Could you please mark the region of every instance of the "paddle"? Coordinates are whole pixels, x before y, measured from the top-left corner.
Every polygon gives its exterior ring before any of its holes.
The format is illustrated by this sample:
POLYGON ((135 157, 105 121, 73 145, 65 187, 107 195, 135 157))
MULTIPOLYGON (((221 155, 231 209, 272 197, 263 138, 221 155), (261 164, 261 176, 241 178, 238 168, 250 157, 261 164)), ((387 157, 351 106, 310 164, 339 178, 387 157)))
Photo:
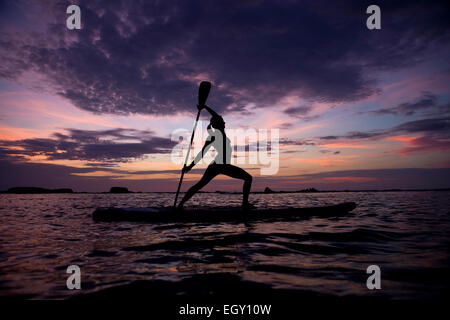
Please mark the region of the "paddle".
MULTIPOLYGON (((174 207, 176 207, 177 201, 185 171, 184 169, 189 158, 191 146, 192 145, 194 136, 201 110, 199 108, 196 118, 195 123, 191 137, 190 143, 187 152, 185 160, 180 179, 175 199, 174 203, 174 207)), ((198 105, 203 106, 201 105, 205 105, 207 99, 210 91, 211 85, 211 83, 206 81, 202 81, 200 84, 199 88, 198 99, 198 105)))

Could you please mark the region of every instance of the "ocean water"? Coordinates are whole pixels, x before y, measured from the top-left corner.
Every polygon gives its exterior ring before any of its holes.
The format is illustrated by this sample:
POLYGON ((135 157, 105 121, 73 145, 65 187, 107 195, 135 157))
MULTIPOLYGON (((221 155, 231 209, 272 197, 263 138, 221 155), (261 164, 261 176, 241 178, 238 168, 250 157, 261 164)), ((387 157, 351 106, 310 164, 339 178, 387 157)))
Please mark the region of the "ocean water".
MULTIPOLYGON (((115 194, 73 194, 21 195, 0 194, 0 296, 12 296, 35 299, 63 299, 75 296, 92 295, 116 288, 128 288, 129 292, 143 284, 155 284, 174 295, 188 295, 197 289, 207 286, 211 293, 239 283, 261 288, 335 297, 363 297, 377 295, 391 300, 412 299, 436 299, 448 293, 450 268, 449 250, 450 204, 450 192, 438 191, 421 192, 368 192, 252 194, 250 199, 258 207, 310 206, 334 204, 352 200, 359 206, 347 216, 333 218, 307 217, 294 221, 283 221, 240 223, 191 223, 187 224, 167 223, 152 224, 125 222, 93 222, 91 215, 95 208, 101 206, 134 207, 171 206, 174 194, 169 193, 115 194), (69 265, 77 265, 82 269, 81 290, 68 290, 66 286, 67 275, 66 270, 69 265), (368 290, 366 286, 367 275, 366 270, 369 265, 378 265, 381 270, 381 290, 368 290)), ((189 202, 190 206, 240 205, 241 196, 226 194, 198 194, 189 202)))

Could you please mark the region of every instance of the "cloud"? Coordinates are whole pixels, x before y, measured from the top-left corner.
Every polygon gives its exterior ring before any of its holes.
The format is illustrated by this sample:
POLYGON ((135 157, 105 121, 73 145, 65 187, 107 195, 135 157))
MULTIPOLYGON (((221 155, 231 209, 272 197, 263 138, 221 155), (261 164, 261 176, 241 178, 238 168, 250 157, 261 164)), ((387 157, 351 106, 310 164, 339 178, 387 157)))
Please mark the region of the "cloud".
POLYGON ((424 136, 416 138, 407 141, 410 147, 402 148, 401 149, 392 151, 394 153, 400 153, 398 154, 406 155, 417 152, 421 152, 434 151, 439 150, 444 152, 450 150, 450 139, 441 139, 430 136, 424 136))
POLYGON ((341 151, 336 151, 328 150, 324 149, 326 150, 319 150, 320 153, 325 154, 331 153, 336 155, 341 153, 341 151))
POLYGON ((401 169, 380 169, 358 170, 331 171, 327 172, 308 174, 303 174, 287 177, 283 177, 284 183, 287 184, 287 179, 295 179, 300 185, 322 189, 335 189, 342 190, 343 188, 354 189, 392 189, 396 188, 407 189, 419 189, 446 188, 450 187, 450 168, 435 169, 415 168, 403 168, 401 169))
MULTIPOLYGON (((310 121, 318 119, 321 115, 307 115, 313 110, 313 106, 298 106, 296 107, 291 107, 284 110, 283 112, 291 117, 303 120, 304 121, 310 121)), ((286 124, 283 125, 286 126, 286 124)))
POLYGON ((285 123, 282 123, 279 125, 280 129, 284 130, 287 129, 292 129, 290 128, 294 127, 294 123, 287 122, 283 122, 285 123))
POLYGON ((299 117, 307 115, 312 109, 312 107, 310 106, 300 106, 296 107, 292 107, 285 110, 284 109, 284 113, 285 113, 292 116, 299 117))
POLYGON ((378 115, 384 115, 389 114, 396 115, 411 116, 421 111, 427 115, 441 115, 446 113, 450 113, 450 104, 444 105, 438 105, 438 101, 437 96, 428 92, 424 92, 420 98, 413 102, 408 102, 402 103, 392 108, 384 108, 374 111, 370 111, 371 114, 378 115))
POLYGON ((127 162, 133 159, 143 158, 146 154, 162 154, 171 152, 172 148, 176 143, 167 138, 155 137, 151 131, 119 128, 115 129, 99 131, 87 130, 67 129, 68 134, 55 133, 52 138, 36 138, 10 141, 0 140, 0 152, 4 154, 3 159, 19 157, 44 156, 49 160, 73 160, 92 161, 115 162, 127 162))
POLYGON ((69 100, 77 107, 96 113, 131 114, 171 114, 183 112, 195 112, 192 107, 198 82, 202 80, 212 80, 214 84, 209 103, 221 112, 237 111, 229 106, 253 104, 257 107, 273 106, 283 97, 294 94, 313 101, 338 102, 356 101, 378 92, 374 71, 395 69, 413 65, 427 58, 430 48, 440 48, 448 42, 449 32, 446 2, 409 1, 399 4, 384 0, 378 3, 383 9, 383 29, 378 32, 369 32, 363 23, 368 2, 350 1, 338 6, 323 1, 281 2, 257 1, 232 1, 208 3, 203 1, 159 2, 105 1, 79 1, 82 12, 82 31, 68 31, 65 25, 67 1, 44 1, 24 8, 33 8, 34 12, 22 12, 23 15, 40 16, 40 22, 6 21, 17 24, 4 29, 0 43, 0 78, 19 81, 28 75, 39 77, 36 84, 69 100))
POLYGON ((405 132, 409 133, 424 132, 430 132, 443 135, 444 136, 448 136, 450 133, 450 118, 446 117, 447 118, 441 118, 425 119, 408 122, 402 124, 397 126, 390 130, 392 132, 405 132))
POLYGON ((444 117, 446 118, 438 118, 424 119, 407 122, 388 129, 363 132, 359 131, 353 131, 341 136, 323 136, 319 138, 322 140, 334 140, 343 139, 347 140, 358 139, 362 139, 383 138, 394 134, 411 133, 426 133, 426 134, 445 138, 450 136, 450 118, 444 117))
MULTIPOLYGON (((416 120, 407 122, 388 129, 363 132, 358 131, 350 132, 344 135, 338 136, 324 136, 319 138, 324 141, 335 140, 341 141, 352 140, 376 140, 388 138, 394 140, 405 141, 412 146, 392 151, 394 153, 399 153, 404 155, 416 152, 437 151, 446 151, 450 150, 450 118, 445 117, 443 118, 436 118, 416 120), (408 134, 421 135, 406 139, 394 139, 396 135, 400 135, 403 134, 408 134)), ((334 142, 330 145, 342 146, 334 142)))
POLYGON ((288 145, 305 146, 303 145, 311 146, 315 145, 315 142, 305 139, 297 139, 281 138, 279 142, 280 145, 288 145))
POLYGON ((243 116, 249 116, 254 114, 255 113, 250 111, 244 106, 229 106, 226 108, 226 112, 234 113, 232 112, 238 113, 243 116))

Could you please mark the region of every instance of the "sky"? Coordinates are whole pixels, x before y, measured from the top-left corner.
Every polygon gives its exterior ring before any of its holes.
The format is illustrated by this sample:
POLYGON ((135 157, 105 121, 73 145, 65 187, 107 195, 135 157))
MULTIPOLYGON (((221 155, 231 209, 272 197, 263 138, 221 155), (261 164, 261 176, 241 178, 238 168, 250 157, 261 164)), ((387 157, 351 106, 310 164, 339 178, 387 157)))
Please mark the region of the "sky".
MULTIPOLYGON (((122 186, 134 191, 176 191, 182 165, 172 160, 172 152, 179 142, 172 135, 179 130, 189 133, 194 125, 198 87, 200 81, 211 81, 212 87, 207 104, 224 117, 228 129, 279 130, 279 168, 276 174, 263 176, 261 169, 268 164, 246 162, 239 165, 253 175, 253 191, 259 191, 268 186, 274 190, 299 190, 312 187, 322 190, 449 188, 450 183, 450 48, 449 7, 447 1, 273 1, 245 0, 233 1, 6 1, 0 3, 0 190, 21 186, 56 188, 69 187, 76 191, 106 191, 113 186, 122 186), (75 3, 81 8, 81 30, 70 30, 66 27, 67 7, 75 3), (367 7, 375 3, 381 8, 381 30, 370 30, 366 27, 367 7)), ((243 182, 218 175, 204 190, 240 191, 243 182)), ((201 164, 185 175, 182 191, 199 180, 207 164, 201 164)), ((209 117, 203 110, 196 138, 196 148, 201 147, 209 117)))

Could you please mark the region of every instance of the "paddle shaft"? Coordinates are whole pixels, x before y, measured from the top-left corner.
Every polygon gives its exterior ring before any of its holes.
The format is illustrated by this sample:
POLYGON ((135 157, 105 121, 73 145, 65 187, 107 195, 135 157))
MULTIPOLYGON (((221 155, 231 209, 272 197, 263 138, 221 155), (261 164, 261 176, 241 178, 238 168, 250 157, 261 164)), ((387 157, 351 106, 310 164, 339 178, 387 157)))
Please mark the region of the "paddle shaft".
POLYGON ((196 129, 200 114, 201 110, 198 110, 197 116, 195 122, 189 146, 186 156, 180 179, 178 186, 176 195, 174 203, 174 207, 176 207, 177 201, 179 194, 181 186, 185 171, 184 169, 189 158, 191 146, 192 146, 193 141, 196 129))

